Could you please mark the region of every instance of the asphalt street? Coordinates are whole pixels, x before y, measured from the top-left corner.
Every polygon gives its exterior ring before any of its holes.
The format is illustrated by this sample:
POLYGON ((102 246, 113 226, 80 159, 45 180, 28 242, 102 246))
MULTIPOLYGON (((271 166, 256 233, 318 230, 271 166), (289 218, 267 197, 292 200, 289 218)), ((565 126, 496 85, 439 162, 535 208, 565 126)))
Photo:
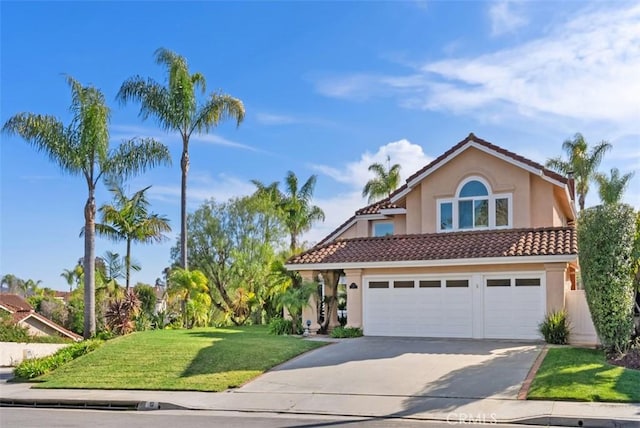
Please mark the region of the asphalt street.
POLYGON ((165 428, 185 427, 196 428, 224 427, 232 428, 249 427, 272 428, 358 427, 363 426, 374 428, 390 427, 409 428, 446 428, 467 426, 480 427, 527 428, 525 425, 471 423, 470 416, 455 415, 450 422, 416 421, 394 419, 329 417, 279 414, 202 411, 107 411, 64 409, 46 409, 2 407, 0 411, 0 426, 5 427, 35 428, 48 427, 82 428, 90 426, 94 428, 119 427, 142 427, 165 428), (461 417, 465 418, 463 423, 459 422, 461 417))

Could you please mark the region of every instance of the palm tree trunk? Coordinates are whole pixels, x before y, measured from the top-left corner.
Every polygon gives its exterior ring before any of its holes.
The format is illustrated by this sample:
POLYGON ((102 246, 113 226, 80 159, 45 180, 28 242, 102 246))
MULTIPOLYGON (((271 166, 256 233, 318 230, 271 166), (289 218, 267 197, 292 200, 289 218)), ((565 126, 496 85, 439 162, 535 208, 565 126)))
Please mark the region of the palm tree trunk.
POLYGON ((85 219, 84 265, 84 326, 83 335, 86 340, 95 335, 96 331, 95 306, 95 217, 96 209, 94 193, 95 188, 90 188, 84 211, 85 219))
POLYGON ((181 170, 182 174, 181 187, 181 225, 180 246, 181 250, 180 255, 180 261, 183 269, 188 269, 187 258, 187 176, 189 168, 188 139, 183 136, 183 151, 181 161, 181 170))
POLYGON ((125 261, 126 277, 126 290, 127 294, 129 292, 130 282, 130 271, 131 263, 130 258, 131 244, 131 239, 127 237, 127 244, 125 261))

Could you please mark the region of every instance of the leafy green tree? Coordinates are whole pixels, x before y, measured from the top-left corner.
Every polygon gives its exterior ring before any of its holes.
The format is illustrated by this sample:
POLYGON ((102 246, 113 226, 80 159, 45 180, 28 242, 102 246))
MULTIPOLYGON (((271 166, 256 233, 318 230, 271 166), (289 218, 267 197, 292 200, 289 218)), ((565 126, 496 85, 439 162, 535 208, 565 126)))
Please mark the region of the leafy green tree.
POLYGON ((546 163, 547 167, 565 175, 573 174, 575 181, 575 186, 578 197, 579 205, 581 212, 584 208, 586 196, 589 190, 589 184, 594 178, 598 168, 606 152, 612 148, 611 144, 605 141, 600 142, 590 149, 582 134, 576 133, 573 139, 564 141, 562 147, 566 154, 568 159, 564 160, 560 157, 548 159, 546 163))
POLYGON ((633 304, 634 292, 632 260, 636 235, 636 214, 630 206, 621 204, 599 205, 582 211, 579 218, 577 232, 582 278, 589 307, 596 330, 604 347, 610 352, 617 354, 625 352, 629 345, 633 327, 633 304))
POLYGON ((390 196, 393 191, 397 189, 400 183, 400 164, 395 164, 391 166, 391 161, 390 156, 387 156, 387 163, 386 167, 380 163, 373 163, 368 168, 369 171, 374 173, 375 177, 369 180, 365 185, 362 192, 362 197, 368 197, 369 204, 370 203, 390 196))
POLYGON ((180 268, 172 270, 169 279, 169 283, 167 292, 170 297, 177 297, 181 299, 182 305, 183 326, 189 328, 196 326, 205 326, 208 322, 208 316, 211 305, 211 300, 208 292, 207 279, 205 275, 198 270, 187 270, 180 268))
MULTIPOLYGON (((285 236, 284 228, 273 208, 262 199, 254 197, 234 198, 224 203, 218 203, 213 200, 205 202, 202 206, 189 216, 189 265, 202 271, 206 276, 210 285, 210 294, 214 307, 230 321, 237 325, 245 323, 255 305, 269 305, 264 301, 270 298, 265 289, 270 282, 270 266, 276 255, 280 240, 285 236)), ((175 260, 179 256, 179 249, 176 245, 171 251, 175 260)))
POLYGON ((171 231, 168 218, 154 213, 149 212, 149 202, 146 197, 145 193, 151 186, 145 188, 134 193, 131 197, 127 197, 119 183, 112 181, 108 189, 113 193, 114 200, 112 204, 106 204, 100 207, 101 223, 96 223, 96 230, 98 234, 116 241, 126 241, 126 247, 125 264, 124 269, 126 290, 129 290, 131 269, 140 266, 132 265, 131 252, 131 246, 132 242, 144 244, 150 244, 156 242, 161 242, 167 238, 163 233, 171 231))
POLYGON ((623 195, 630 181, 634 175, 634 171, 621 176, 620 171, 616 168, 612 168, 609 177, 601 173, 596 173, 594 177, 599 187, 599 194, 601 201, 605 204, 613 204, 620 203, 623 195))
POLYGON ((166 49, 160 48, 155 51, 156 63, 167 70, 167 85, 164 86, 152 79, 145 79, 139 76, 131 77, 123 83, 117 96, 121 102, 136 101, 141 103, 140 115, 144 121, 152 115, 164 130, 178 132, 182 140, 181 170, 182 174, 181 187, 181 230, 180 265, 187 270, 187 177, 190 163, 189 156, 189 146, 190 138, 193 133, 208 133, 222 121, 228 119, 234 119, 238 127, 244 118, 245 112, 243 103, 238 99, 224 93, 212 93, 199 102, 197 94, 198 90, 204 95, 206 91, 206 79, 201 73, 190 74, 186 58, 166 49))
POLYGON ((88 194, 84 209, 85 225, 84 253, 85 291, 85 316, 84 337, 89 338, 96 333, 95 302, 95 216, 96 212, 95 193, 97 183, 104 177, 112 177, 127 178, 156 165, 170 163, 170 155, 167 147, 152 139, 133 139, 125 142, 113 150, 109 150, 109 125, 110 111, 100 90, 91 86, 84 86, 70 76, 66 78, 71 90, 72 100, 70 109, 72 114, 71 124, 65 126, 60 120, 52 116, 29 113, 19 113, 10 118, 1 129, 6 133, 19 135, 38 150, 43 152, 66 173, 83 177, 87 185, 88 194))
POLYGON ((143 283, 139 283, 134 286, 134 291, 138 297, 140 301, 141 305, 141 310, 149 316, 153 316, 155 312, 155 308, 157 300, 155 289, 151 286, 143 283))

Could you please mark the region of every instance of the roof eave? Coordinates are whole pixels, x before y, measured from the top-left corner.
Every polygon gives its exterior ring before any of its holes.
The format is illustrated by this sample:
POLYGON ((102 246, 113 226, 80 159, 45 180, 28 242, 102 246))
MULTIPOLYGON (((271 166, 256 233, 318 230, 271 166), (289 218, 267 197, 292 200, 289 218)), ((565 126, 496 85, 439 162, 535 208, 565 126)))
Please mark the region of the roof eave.
POLYGON ((568 263, 577 261, 579 255, 575 254, 568 254, 564 255, 546 255, 524 256, 493 257, 477 258, 451 259, 421 260, 386 261, 330 263, 284 264, 287 270, 297 271, 320 270, 377 268, 430 267, 459 266, 474 266, 500 264, 518 264, 523 263, 527 264, 538 263, 568 263))

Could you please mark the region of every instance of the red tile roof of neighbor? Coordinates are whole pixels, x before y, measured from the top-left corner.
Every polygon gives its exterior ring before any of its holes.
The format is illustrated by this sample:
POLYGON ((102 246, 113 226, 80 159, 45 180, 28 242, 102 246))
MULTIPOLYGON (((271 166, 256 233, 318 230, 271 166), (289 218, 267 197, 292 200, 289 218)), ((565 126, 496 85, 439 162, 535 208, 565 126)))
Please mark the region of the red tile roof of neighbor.
POLYGON ((0 293, 0 304, 7 307, 15 312, 20 311, 29 311, 33 310, 32 306, 22 297, 16 294, 0 293))
POLYGON ((54 329, 66 336, 74 340, 82 340, 81 336, 63 327, 42 315, 34 311, 32 306, 22 297, 16 294, 0 293, 0 304, 12 311, 12 318, 16 324, 31 317, 36 319, 43 323, 50 325, 54 329))
POLYGON ((494 230, 404 235, 392 235, 384 237, 357 238, 340 240, 316 247, 289 260, 288 263, 294 265, 335 263, 381 262, 443 260, 500 257, 571 255, 577 255, 577 234, 573 227, 556 227, 551 228, 494 230))

